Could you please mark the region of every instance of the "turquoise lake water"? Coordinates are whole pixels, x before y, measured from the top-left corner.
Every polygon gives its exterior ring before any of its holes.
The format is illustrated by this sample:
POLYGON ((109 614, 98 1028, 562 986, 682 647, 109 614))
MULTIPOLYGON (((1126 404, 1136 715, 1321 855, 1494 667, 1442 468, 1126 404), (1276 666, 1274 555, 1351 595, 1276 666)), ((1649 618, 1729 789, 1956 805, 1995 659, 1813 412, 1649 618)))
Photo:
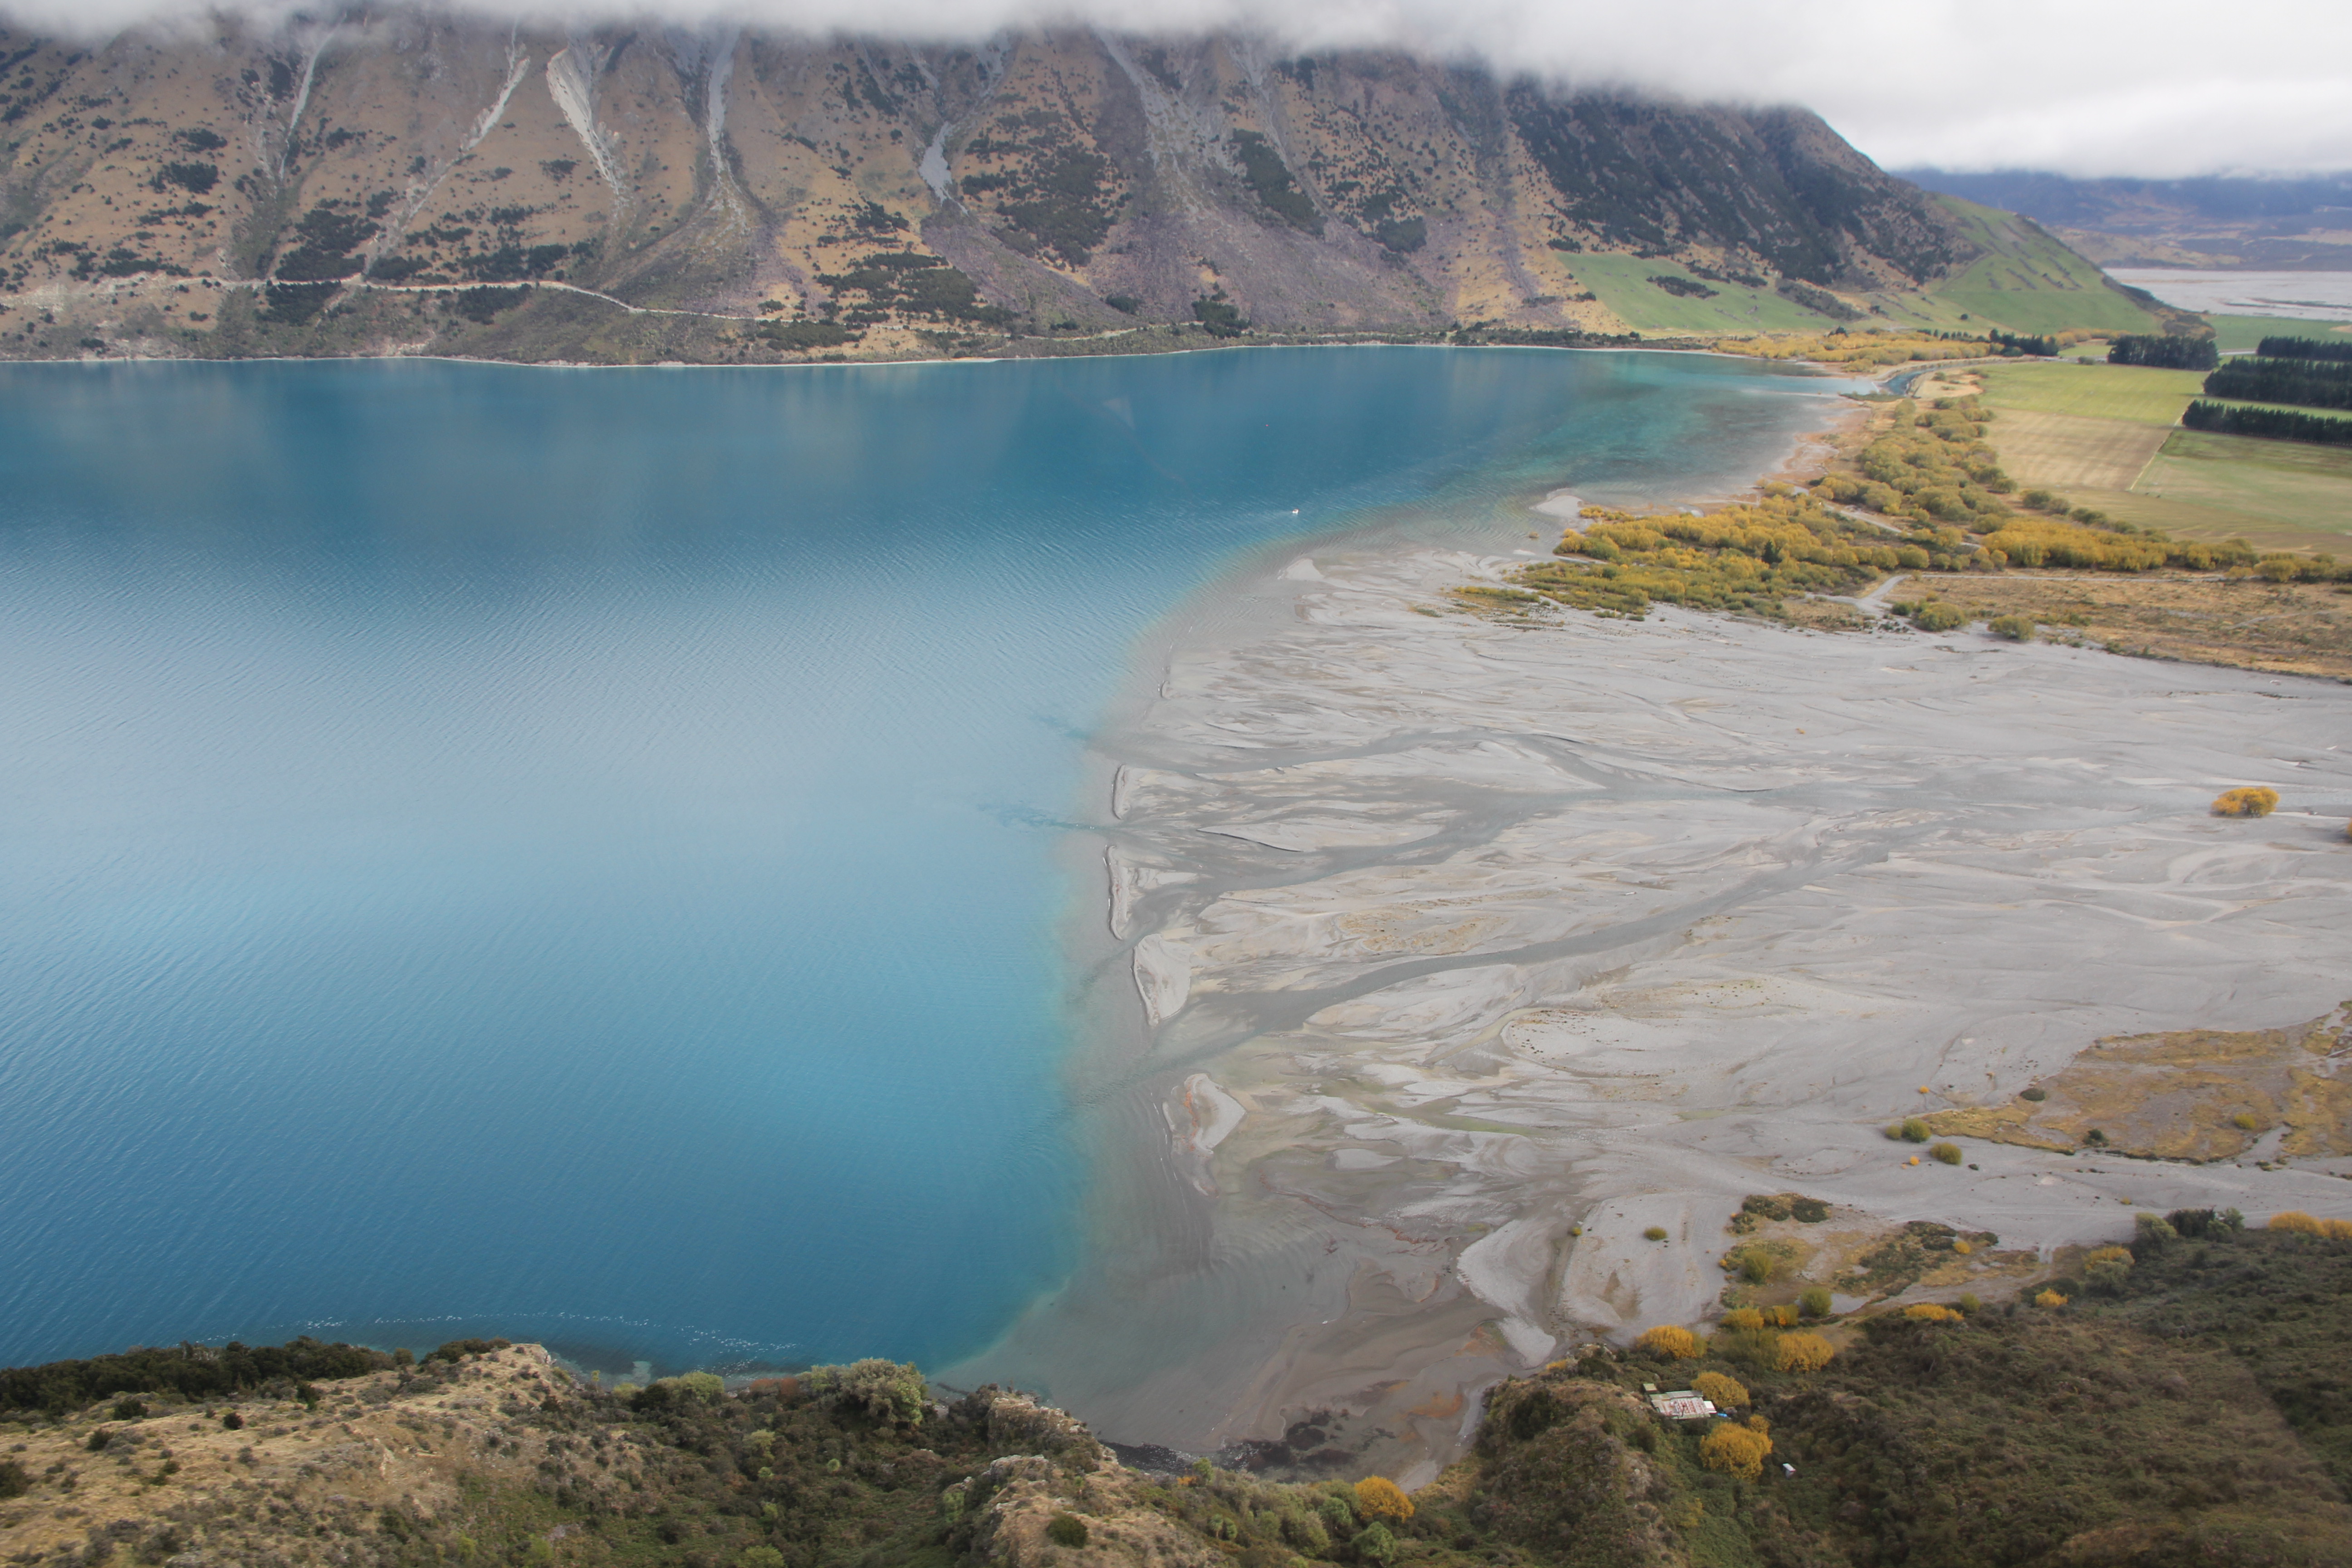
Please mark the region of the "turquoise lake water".
POLYGON ((473 1331, 544 1340, 598 1366, 788 1363, 878 1353, 940 1363, 979 1349, 1073 1264, 1087 1178, 1059 1070, 1068 1049, 1057 921, 1081 898, 1055 851, 1074 814, 1086 739, 1141 633, 1256 547, 1381 516, 1497 545, 1499 498, 1558 483, 1602 496, 1769 464, 1832 384, 1753 363, 1668 355, 1361 349, 793 371, 554 371, 417 363, 0 366, 0 1362, 180 1341, 320 1335, 421 1347, 473 1331))

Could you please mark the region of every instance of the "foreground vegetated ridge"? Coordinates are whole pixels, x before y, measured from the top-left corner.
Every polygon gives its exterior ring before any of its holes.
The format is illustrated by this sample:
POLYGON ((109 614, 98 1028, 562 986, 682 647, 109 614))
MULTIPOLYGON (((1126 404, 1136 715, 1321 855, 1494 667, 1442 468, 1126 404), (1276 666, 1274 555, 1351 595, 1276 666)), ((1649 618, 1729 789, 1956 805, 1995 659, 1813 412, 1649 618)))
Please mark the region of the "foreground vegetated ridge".
POLYGON ((215 16, 194 33, 131 31, 97 47, 0 30, 0 353, 36 357, 441 353, 511 359, 734 361, 1150 349, 1274 335, 1544 334, 1571 342, 1704 338, 1859 323, 1940 331, 1973 323, 2147 330, 2159 320, 2027 220, 1927 195, 1882 173, 1806 111, 1668 105, 1606 93, 1570 95, 1402 54, 1280 57, 1246 37, 1145 39, 1077 29, 1005 36, 975 49, 720 29, 532 28, 397 8, 360 20, 296 19, 276 27, 215 16))
POLYGON ((368 1369, 310 1384, 278 1373, 226 1388, 171 1369, 217 1365, 222 1353, 192 1347, 11 1375, 6 1386, 82 1392, 140 1368, 163 1386, 15 1412, 0 1471, 0 1543, 16 1564, 183 1563, 688 1563, 706 1568, 924 1564, 1258 1565, 1535 1563, 1596 1568, 1738 1565, 2330 1563, 2352 1549, 2352 1426, 2335 1395, 2352 1327, 2331 1305, 2352 1288, 2352 1228, 2290 1214, 2263 1231, 2202 1209, 2144 1221, 2131 1244, 2093 1250, 2011 1303, 1926 1303, 1816 1328, 1776 1329, 1737 1310, 1711 1333, 1662 1326, 1622 1352, 1598 1346, 1490 1391, 1471 1453, 1411 1498, 1379 1477, 1284 1484, 1175 1455, 1130 1469, 1067 1415, 998 1389, 936 1400, 913 1368, 876 1361, 728 1387, 705 1373, 610 1391, 572 1376, 537 1347, 475 1341, 446 1346, 423 1362, 339 1346, 291 1346, 285 1366, 333 1357, 368 1369), (1720 1415, 1686 1420, 1654 1407, 1645 1390, 1691 1390, 1720 1415))

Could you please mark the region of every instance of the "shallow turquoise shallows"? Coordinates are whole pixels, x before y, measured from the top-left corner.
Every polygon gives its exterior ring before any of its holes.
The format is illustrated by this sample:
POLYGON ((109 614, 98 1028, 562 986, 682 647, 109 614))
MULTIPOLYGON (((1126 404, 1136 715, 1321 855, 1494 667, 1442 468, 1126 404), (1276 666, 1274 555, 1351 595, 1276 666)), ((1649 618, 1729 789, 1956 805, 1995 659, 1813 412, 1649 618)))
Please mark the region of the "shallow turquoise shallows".
POLYGON ((1498 497, 1552 483, 1607 495, 1768 462, 1827 385, 1756 365, 1679 356, 1390 349, 787 371, 547 371, 417 363, 5 366, 0 382, 0 1363, 189 1339, 331 1336, 418 1347, 473 1331, 545 1339, 597 1366, 785 1363, 877 1352, 939 1363, 979 1349, 1073 1262, 1086 1181, 1059 1070, 1068 1047, 1057 922, 1079 897, 1055 850, 1076 802, 1085 740, 1144 630, 1256 546, 1408 511, 1493 544, 1498 497))

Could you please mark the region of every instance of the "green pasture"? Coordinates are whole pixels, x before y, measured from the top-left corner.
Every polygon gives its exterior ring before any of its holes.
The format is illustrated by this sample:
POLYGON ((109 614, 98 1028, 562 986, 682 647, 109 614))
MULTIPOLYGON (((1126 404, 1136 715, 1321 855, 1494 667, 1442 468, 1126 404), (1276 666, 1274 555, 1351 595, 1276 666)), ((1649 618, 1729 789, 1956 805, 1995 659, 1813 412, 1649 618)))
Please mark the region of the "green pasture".
POLYGON ((2174 526, 2176 531, 2213 538, 2235 531, 2259 544, 2340 550, 2352 531, 2352 449, 2182 429, 2174 432, 2140 476, 2133 492, 2169 507, 2195 508, 2210 516, 2174 526))
MULTIPOLYGON (((1633 330, 1650 333, 1722 335, 1773 331, 1821 331, 1836 324, 1833 320, 1795 303, 1769 288, 1760 289, 1696 277, 1685 267, 1664 258, 1648 259, 1623 254, 1559 253, 1561 272, 1572 274, 1576 284, 1592 292, 1633 330), (1654 276, 1673 276, 1717 290, 1713 298, 1687 298, 1675 295, 1647 280, 1654 276)), ((1572 287, 1565 278, 1559 279, 1560 292, 1572 287)))
POLYGON ((2200 395, 2204 373, 2098 363, 2084 365, 2063 359, 1990 365, 1981 370, 1985 389, 1982 401, 1993 407, 2163 426, 2175 425, 2189 401, 2200 395))

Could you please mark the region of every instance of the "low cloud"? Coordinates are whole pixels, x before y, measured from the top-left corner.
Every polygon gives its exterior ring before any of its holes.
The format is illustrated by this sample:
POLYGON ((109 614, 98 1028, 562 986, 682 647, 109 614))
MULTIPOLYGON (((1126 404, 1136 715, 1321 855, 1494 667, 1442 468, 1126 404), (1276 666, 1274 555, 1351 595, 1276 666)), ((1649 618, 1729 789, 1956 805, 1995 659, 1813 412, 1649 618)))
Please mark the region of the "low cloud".
MULTIPOLYGON (((2081 175, 2303 171, 2352 167, 2352 6, 2340 0, 2243 0, 2227 6, 2178 0, 1688 0, 1648 5, 1622 0, 666 0, 653 5, 471 4, 475 12, 541 22, 661 19, 689 27, 733 23, 822 33, 841 30, 945 40, 981 37, 1000 28, 1078 21, 1125 31, 1170 34, 1246 26, 1297 48, 1394 47, 1482 58, 1497 68, 1589 86, 1622 86, 1700 99, 1808 105, 1885 165, 1932 163, 1958 169, 2036 167, 2081 175)), ((216 7, 189 0, 16 0, 0 6, 25 26, 89 36, 142 23, 194 20, 216 7)))

